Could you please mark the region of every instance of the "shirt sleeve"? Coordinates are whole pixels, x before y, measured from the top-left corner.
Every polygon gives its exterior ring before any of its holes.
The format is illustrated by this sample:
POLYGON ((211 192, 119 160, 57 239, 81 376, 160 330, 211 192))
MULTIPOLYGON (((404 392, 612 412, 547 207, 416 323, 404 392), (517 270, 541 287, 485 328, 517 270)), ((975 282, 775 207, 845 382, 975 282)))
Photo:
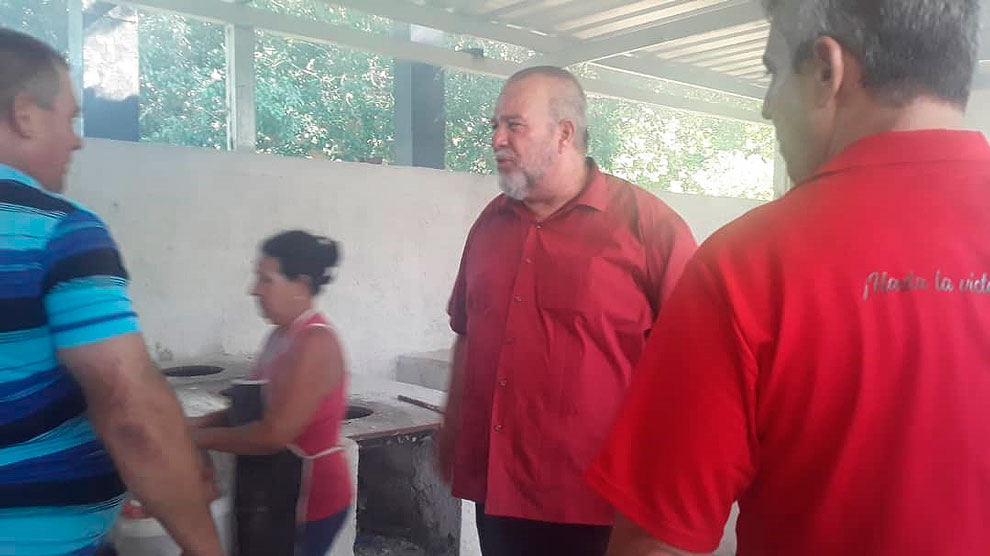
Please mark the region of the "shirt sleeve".
POLYGON ((467 334, 467 298, 466 265, 470 243, 470 234, 462 255, 457 277, 455 281, 452 293, 448 303, 447 310, 450 320, 450 327, 456 333, 463 336, 467 334))
POLYGON ((588 472, 588 482, 621 512, 658 539, 689 552, 712 552, 718 547, 732 504, 752 481, 756 467, 755 400, 756 362, 738 327, 722 284, 698 257, 693 258, 663 311, 633 378, 628 397, 616 425, 603 450, 588 472))
POLYGON ((690 229, 681 217, 665 206, 663 211, 644 220, 642 232, 646 249, 646 260, 650 284, 648 293, 654 316, 658 314, 679 280, 687 263, 698 247, 690 229))
POLYGON ((139 332, 138 322, 128 292, 128 278, 116 245, 102 221, 93 214, 82 209, 69 214, 56 226, 46 248, 43 290, 44 305, 56 349, 68 348, 100 341, 123 335, 139 332))

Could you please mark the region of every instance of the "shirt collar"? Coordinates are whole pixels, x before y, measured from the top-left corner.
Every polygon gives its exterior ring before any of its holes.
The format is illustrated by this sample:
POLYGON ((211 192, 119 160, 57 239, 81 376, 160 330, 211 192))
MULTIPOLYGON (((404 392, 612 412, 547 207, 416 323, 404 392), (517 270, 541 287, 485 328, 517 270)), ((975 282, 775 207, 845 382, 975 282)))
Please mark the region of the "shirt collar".
POLYGON ((589 172, 588 177, 588 183, 584 189, 575 200, 574 204, 586 206, 601 212, 605 211, 610 197, 605 175, 600 170, 596 162, 590 156, 586 160, 589 172))
MULTIPOLYGON (((606 210, 610 196, 606 176, 599 168, 597 164, 591 157, 587 157, 586 162, 588 169, 588 183, 579 195, 554 214, 561 214, 577 204, 602 212, 606 210)), ((513 199, 503 194, 501 200, 501 209, 514 211, 525 208, 522 202, 513 199)))
POLYGON ((856 168, 908 163, 946 161, 979 161, 990 162, 990 146, 981 132, 937 129, 912 131, 886 132, 866 137, 855 142, 823 165, 818 171, 799 185, 817 180, 828 175, 856 168))
POLYGON ((13 181, 38 189, 42 189, 40 183, 25 173, 13 167, 4 164, 0 164, 0 181, 13 181))

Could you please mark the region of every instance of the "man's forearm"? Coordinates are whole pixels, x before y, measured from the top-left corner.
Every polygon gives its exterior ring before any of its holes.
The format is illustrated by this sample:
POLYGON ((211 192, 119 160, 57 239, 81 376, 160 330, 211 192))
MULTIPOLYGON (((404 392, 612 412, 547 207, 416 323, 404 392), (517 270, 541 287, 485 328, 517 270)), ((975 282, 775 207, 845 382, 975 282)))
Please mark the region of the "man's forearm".
POLYGON ((262 421, 256 421, 245 425, 234 427, 205 427, 192 430, 193 439, 198 448, 242 455, 264 455, 273 454, 285 449, 291 440, 290 438, 282 438, 262 421))
POLYGON ((179 404, 165 381, 154 369, 130 369, 137 376, 123 385, 118 384, 114 391, 88 396, 90 414, 96 430, 107 447, 122 477, 135 497, 141 501, 152 515, 160 520, 187 554, 204 555, 220 555, 220 545, 208 506, 207 492, 200 471, 200 463, 179 404))

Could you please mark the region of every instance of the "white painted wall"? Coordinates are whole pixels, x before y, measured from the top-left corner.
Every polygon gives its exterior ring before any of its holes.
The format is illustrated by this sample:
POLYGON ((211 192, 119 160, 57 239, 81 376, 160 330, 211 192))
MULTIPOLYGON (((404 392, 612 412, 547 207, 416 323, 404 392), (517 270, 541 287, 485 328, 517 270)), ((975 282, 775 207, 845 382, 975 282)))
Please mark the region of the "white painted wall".
MULTIPOLYGON (((89 139, 84 150, 78 154, 69 177, 69 196, 86 204, 106 220, 121 247, 133 281, 132 293, 152 354, 163 365, 254 354, 267 328, 247 294, 258 243, 268 235, 284 229, 301 228, 330 236, 342 242, 343 256, 338 278, 319 302, 335 324, 348 351, 352 372, 391 377, 398 355, 446 347, 451 339, 444 310, 467 232, 476 215, 497 192, 493 178, 417 168, 375 166, 89 139)), ((749 201, 668 194, 662 197, 685 217, 699 239, 705 237, 722 224, 759 204, 749 201)))
POLYGON ((764 203, 760 201, 721 197, 709 197, 697 195, 681 194, 661 192, 657 195, 682 216, 691 229, 696 239, 700 244, 714 232, 729 222, 764 203))
POLYGON ((973 90, 967 110, 966 124, 968 128, 982 131, 985 135, 990 136, 990 89, 973 90))

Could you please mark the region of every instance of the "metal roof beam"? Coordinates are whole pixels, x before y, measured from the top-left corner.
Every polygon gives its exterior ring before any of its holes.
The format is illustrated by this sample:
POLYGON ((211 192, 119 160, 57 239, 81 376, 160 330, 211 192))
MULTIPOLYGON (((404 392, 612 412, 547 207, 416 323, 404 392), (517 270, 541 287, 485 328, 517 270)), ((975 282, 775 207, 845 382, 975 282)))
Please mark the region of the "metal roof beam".
POLYGON ((667 42, 728 27, 762 20, 765 16, 760 7, 754 3, 746 2, 706 12, 702 14, 624 34, 609 39, 597 41, 578 47, 556 52, 551 59, 558 65, 565 66, 577 63, 594 61, 639 50, 667 42))
POLYGON ((496 23, 481 16, 467 16, 432 7, 415 5, 405 0, 328 0, 332 3, 402 22, 433 28, 454 34, 465 35, 511 44, 539 52, 555 51, 563 47, 562 41, 554 37, 496 23))
POLYGON ((579 78, 587 93, 610 97, 625 100, 629 100, 701 114, 754 123, 767 124, 759 109, 749 109, 739 108, 722 104, 686 98, 684 96, 653 92, 620 83, 598 79, 591 79, 579 78))
POLYGON ((714 50, 718 50, 734 46, 755 43, 765 46, 768 34, 766 24, 752 23, 732 28, 693 36, 660 44, 643 50, 645 52, 650 52, 669 57, 676 57, 714 50))
POLYGON ((216 0, 115 0, 120 4, 158 11, 170 12, 217 23, 245 26, 311 42, 345 47, 410 61, 421 61, 441 66, 449 66, 487 75, 504 76, 514 72, 518 64, 496 60, 426 44, 397 39, 387 35, 375 35, 345 27, 290 15, 286 15, 243 5, 220 2, 216 0))
POLYGON ((617 3, 614 7, 602 6, 599 10, 594 10, 582 17, 561 19, 554 23, 555 29, 583 38, 588 38, 630 31, 650 25, 695 13, 712 8, 725 0, 640 0, 638 1, 617 3))
POLYGON ((764 69, 764 65, 762 59, 744 59, 738 61, 713 64, 707 66, 710 70, 721 73, 728 73, 743 69, 748 69, 752 68, 753 70, 764 69))
POLYGON ((699 87, 755 99, 762 99, 765 93, 765 89, 749 82, 700 67, 669 60, 662 60, 658 58, 651 58, 623 56, 618 56, 594 62, 594 64, 647 77, 664 79, 691 86, 699 87))
MULTIPOLYGON (((691 55, 681 56, 657 55, 662 59, 671 59, 688 64, 708 66, 716 63, 721 58, 716 51, 715 53, 702 53, 691 55)), ((762 60, 764 52, 764 45, 754 46, 741 46, 737 48, 730 48, 725 50, 723 55, 730 56, 741 55, 748 52, 754 59, 762 60)))
POLYGON ((764 52, 762 47, 751 48, 734 52, 726 52, 717 56, 713 54, 709 56, 697 56, 690 58, 677 58, 677 60, 685 63, 696 64, 704 66, 712 66, 721 63, 725 63, 744 60, 751 60, 762 61, 764 52))
MULTIPOLYGON (((436 28, 453 33, 462 34, 519 45, 538 52, 558 52, 569 53, 583 48, 579 42, 539 35, 528 31, 505 27, 499 24, 424 6, 414 6, 406 0, 329 0, 334 3, 404 22, 436 28)), ((764 88, 730 77, 723 76, 711 71, 677 62, 639 60, 623 56, 610 56, 595 62, 601 65, 648 77, 665 79, 693 86, 717 90, 750 98, 763 98, 764 88)), ((737 17, 741 24, 762 20, 763 14, 759 9, 731 10, 722 9, 684 20, 685 24, 703 17, 700 26, 696 21, 687 36, 694 35, 696 30, 707 32, 719 29, 714 19, 724 17, 737 17)), ((536 56, 524 65, 530 66, 546 62, 562 66, 559 56, 545 54, 536 56)), ((670 40, 684 37, 669 35, 670 40)), ((727 22, 731 27, 740 23, 727 22)))

